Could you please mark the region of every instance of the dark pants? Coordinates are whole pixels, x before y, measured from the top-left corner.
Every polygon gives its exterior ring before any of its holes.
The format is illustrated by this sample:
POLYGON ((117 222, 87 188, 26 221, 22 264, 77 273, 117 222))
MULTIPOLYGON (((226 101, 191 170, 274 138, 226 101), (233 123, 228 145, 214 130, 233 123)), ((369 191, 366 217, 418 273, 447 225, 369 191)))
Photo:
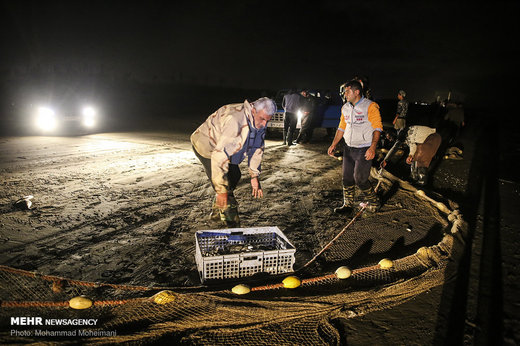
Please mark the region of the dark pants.
POLYGON ((297 123, 297 114, 295 113, 289 112, 285 112, 284 117, 284 132, 283 137, 285 143, 286 140, 289 145, 292 144, 293 137, 296 129, 297 123))
MULTIPOLYGON (((228 185, 229 192, 233 192, 241 178, 241 174, 239 166, 235 164, 229 164, 229 170, 228 168, 227 178, 229 186, 228 185)), ((192 146, 193 151, 202 164, 204 168, 205 172, 209 179, 211 183, 214 190, 215 190, 212 180, 211 159, 206 158, 200 155, 194 147, 192 146)))
POLYGON ((443 127, 441 130, 441 135, 447 146, 453 145, 456 144, 460 134, 461 128, 460 126, 453 122, 448 120, 447 120, 443 122, 443 127))
POLYGON ((343 162, 342 166, 343 170, 343 186, 348 186, 357 185, 361 190, 365 190, 371 187, 369 180, 370 172, 372 164, 372 160, 365 160, 365 154, 368 148, 369 147, 359 148, 355 148, 344 145, 343 158, 343 162))
POLYGON ((300 142, 304 143, 308 142, 312 139, 313 129, 314 131, 313 124, 313 117, 312 113, 308 114, 302 118, 302 123, 300 133, 296 141, 299 143, 300 142))

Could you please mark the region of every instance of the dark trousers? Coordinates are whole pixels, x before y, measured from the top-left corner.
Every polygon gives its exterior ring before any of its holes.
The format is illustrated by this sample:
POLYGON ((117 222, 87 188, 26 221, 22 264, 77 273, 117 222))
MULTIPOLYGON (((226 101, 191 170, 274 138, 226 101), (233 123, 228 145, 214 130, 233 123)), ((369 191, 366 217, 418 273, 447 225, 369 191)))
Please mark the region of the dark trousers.
POLYGON ((444 124, 444 133, 440 134, 443 135, 443 139, 445 139, 447 145, 452 145, 456 144, 460 134, 461 128, 460 126, 453 122, 446 120, 444 124))
POLYGON ((283 132, 284 141, 288 141, 286 142, 291 145, 297 124, 297 114, 295 113, 289 112, 285 112, 284 117, 284 134, 283 132))
MULTIPOLYGON (((229 167, 227 175, 228 185, 229 192, 233 192, 241 178, 241 173, 238 165, 234 164, 229 164, 229 167)), ((192 146, 193 151, 202 164, 204 168, 205 172, 209 179, 211 183, 214 190, 215 190, 212 180, 211 159, 206 158, 200 155, 194 147, 192 146)))
POLYGON ((343 156, 343 162, 342 166, 343 172, 343 186, 348 186, 357 185, 361 190, 365 190, 371 187, 369 180, 370 172, 372 164, 372 160, 365 160, 365 154, 368 148, 369 147, 359 148, 355 148, 344 145, 343 156))
POLYGON ((300 133, 296 141, 299 143, 300 142, 304 143, 308 142, 312 139, 313 129, 314 131, 313 122, 313 117, 312 113, 308 114, 302 118, 302 121, 300 133))

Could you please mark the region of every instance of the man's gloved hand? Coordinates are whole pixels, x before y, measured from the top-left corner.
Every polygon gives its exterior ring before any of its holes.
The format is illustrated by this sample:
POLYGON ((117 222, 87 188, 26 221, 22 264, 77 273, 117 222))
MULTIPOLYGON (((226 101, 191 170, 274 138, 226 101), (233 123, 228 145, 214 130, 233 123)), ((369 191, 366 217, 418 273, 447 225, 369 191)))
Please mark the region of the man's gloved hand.
POLYGON ((252 195, 255 198, 262 198, 263 196, 263 192, 261 188, 260 183, 258 179, 258 177, 253 177, 252 179, 251 177, 252 195))

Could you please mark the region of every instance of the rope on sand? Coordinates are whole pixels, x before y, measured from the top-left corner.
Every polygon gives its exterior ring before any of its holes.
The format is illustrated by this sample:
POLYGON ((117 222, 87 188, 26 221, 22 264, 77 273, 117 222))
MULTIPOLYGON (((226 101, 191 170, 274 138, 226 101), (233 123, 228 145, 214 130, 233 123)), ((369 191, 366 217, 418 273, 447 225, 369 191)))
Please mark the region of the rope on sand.
POLYGON ((361 208, 347 225, 326 245, 309 261, 305 264, 299 269, 297 271, 302 269, 306 267, 312 263, 325 251, 344 233, 365 210, 368 204, 364 203, 361 203, 361 208))
MULTIPOLYGON (((354 222, 358 217, 362 215, 369 203, 360 203, 361 208, 352 219, 335 237, 316 254, 311 260, 306 263, 300 268, 296 270, 296 272, 306 267, 312 263, 337 240, 354 222)), ((382 182, 382 174, 383 168, 382 166, 378 172, 378 181, 377 185, 374 190, 376 194, 382 182)), ((303 280, 302 283, 303 285, 303 280)))

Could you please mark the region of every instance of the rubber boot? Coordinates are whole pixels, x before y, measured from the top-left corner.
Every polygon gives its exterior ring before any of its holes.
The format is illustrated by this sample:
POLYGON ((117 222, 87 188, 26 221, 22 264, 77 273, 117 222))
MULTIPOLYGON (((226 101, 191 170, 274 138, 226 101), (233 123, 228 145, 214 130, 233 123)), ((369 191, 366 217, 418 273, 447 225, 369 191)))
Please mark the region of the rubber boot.
POLYGON ((360 198, 362 202, 367 203, 365 210, 370 213, 374 213, 378 211, 381 207, 381 203, 379 198, 376 193, 372 187, 360 191, 360 198))
POLYGON ((283 131, 283 135, 282 133, 283 137, 283 145, 287 145, 287 133, 284 129, 283 131))
POLYGON ((232 194, 228 194, 227 204, 226 208, 220 211, 220 219, 225 223, 227 227, 232 228, 240 228, 240 223, 238 209, 238 204, 236 200, 232 194))
POLYGON ((351 185, 353 186, 344 186, 343 189, 343 199, 344 197, 343 205, 334 209, 335 214, 336 213, 345 214, 351 213, 353 211, 355 204, 354 200, 355 196, 355 185, 351 185))
POLYGON ((294 133, 294 129, 290 130, 289 130, 287 134, 286 141, 287 145, 290 146, 294 145, 293 140, 294 133))
POLYGON ((427 167, 418 167, 417 170, 417 178, 416 183, 421 186, 425 186, 427 184, 428 178, 428 171, 427 167))
POLYGON ((221 219, 220 216, 220 211, 218 207, 217 206, 216 199, 216 195, 213 201, 212 208, 209 218, 209 219, 213 221, 218 221, 221 219))
POLYGON ((417 165, 418 164, 414 161, 413 161, 410 167, 411 171, 410 172, 410 179, 413 181, 411 182, 416 182, 418 178, 417 165))

